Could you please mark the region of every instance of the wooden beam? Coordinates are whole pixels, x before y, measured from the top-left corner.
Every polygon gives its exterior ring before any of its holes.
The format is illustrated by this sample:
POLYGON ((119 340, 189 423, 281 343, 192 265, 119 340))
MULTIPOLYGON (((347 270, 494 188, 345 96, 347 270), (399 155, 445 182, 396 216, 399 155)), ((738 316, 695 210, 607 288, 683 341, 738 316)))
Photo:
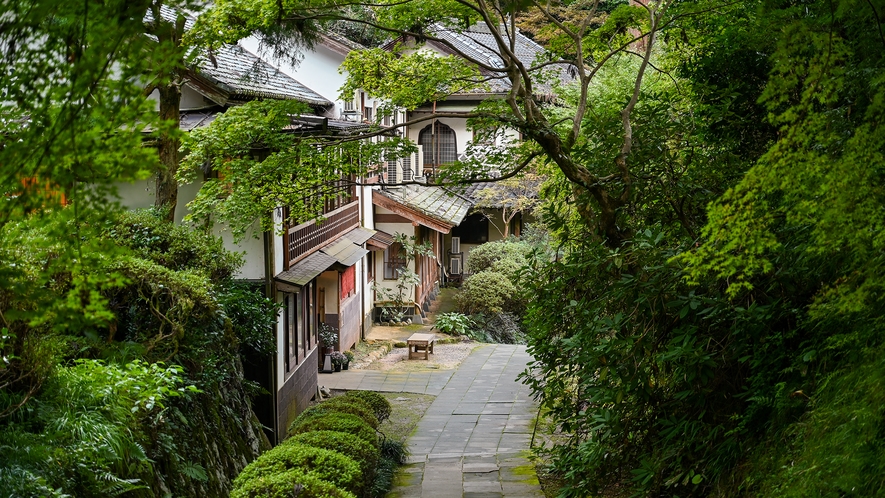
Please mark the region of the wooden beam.
POLYGON ((375 191, 373 191, 372 201, 374 205, 380 206, 393 212, 410 220, 415 224, 420 224, 441 233, 445 234, 449 233, 453 225, 448 224, 430 217, 416 210, 406 206, 375 191))

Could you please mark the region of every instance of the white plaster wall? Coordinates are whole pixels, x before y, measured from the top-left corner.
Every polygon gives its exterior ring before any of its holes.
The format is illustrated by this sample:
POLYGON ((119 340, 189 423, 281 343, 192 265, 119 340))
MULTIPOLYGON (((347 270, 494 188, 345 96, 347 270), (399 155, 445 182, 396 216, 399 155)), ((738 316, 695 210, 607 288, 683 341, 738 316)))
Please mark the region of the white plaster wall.
MULTIPOLYGON (((129 209, 148 208, 154 206, 155 192, 155 182, 153 178, 139 181, 133 183, 121 182, 114 185, 117 189, 121 205, 129 209)), ((181 223, 185 215, 189 213, 186 204, 195 198, 200 187, 199 183, 179 186, 178 201, 174 218, 176 223, 181 223)))
MULTIPOLYGON (((189 86, 185 85, 182 89, 180 108, 182 111, 202 109, 216 105, 216 104, 189 86)), ((159 90, 155 90, 147 97, 155 102, 155 110, 159 110, 159 90)))
MULTIPOLYGON (((246 255, 244 264, 234 276, 238 279, 259 280, 265 277, 263 234, 259 232, 257 240, 254 236, 255 231, 250 231, 240 243, 235 243, 232 234, 221 225, 215 225, 213 229, 213 234, 222 238, 225 249, 246 255)), ((137 209, 148 208, 154 206, 155 190, 155 183, 153 179, 130 183, 117 183, 117 187, 121 205, 129 209, 137 209)), ((178 202, 175 215, 175 222, 181 224, 185 215, 190 212, 186 205, 196 197, 200 187, 200 182, 179 186, 178 202)), ((280 249, 274 253, 280 255, 280 264, 276 266, 277 272, 282 271, 282 238, 276 235, 275 239, 279 239, 280 249)), ((253 230, 260 230, 256 221, 253 230)))
MULTIPOLYGON (((403 233, 410 236, 416 235, 416 228, 410 223, 376 223, 375 228, 395 236, 396 233, 403 233)), ((379 256, 376 260, 376 280, 380 286, 392 290, 395 286, 395 280, 384 280, 384 263, 383 252, 379 252, 379 256)), ((392 214, 392 212, 378 206, 378 213, 392 214)), ((409 296, 414 296, 414 286, 408 292, 409 296)), ((417 271, 414 260, 411 265, 413 271, 417 271)))
POLYGON ((263 58, 270 64, 280 69, 280 71, 290 76, 320 95, 337 104, 331 117, 338 119, 341 115, 343 106, 338 94, 346 79, 346 75, 338 73, 338 69, 343 61, 344 56, 320 44, 310 51, 303 51, 301 63, 294 65, 288 60, 272 60, 269 54, 260 54, 260 39, 253 36, 240 41, 239 44, 251 52, 263 58))
POLYGON ((339 304, 338 300, 339 296, 338 287, 338 271, 326 271, 317 277, 317 286, 325 289, 325 310, 326 314, 339 314, 339 304))
MULTIPOLYGON (((232 233, 223 226, 217 224, 213 226, 213 234, 222 239, 223 244, 226 249, 235 252, 240 253, 244 255, 244 263, 236 273, 234 278, 246 280, 263 280, 265 276, 264 253, 264 238, 257 220, 251 229, 239 243, 235 242, 232 233)), ((283 239, 278 236, 274 238, 283 239)))

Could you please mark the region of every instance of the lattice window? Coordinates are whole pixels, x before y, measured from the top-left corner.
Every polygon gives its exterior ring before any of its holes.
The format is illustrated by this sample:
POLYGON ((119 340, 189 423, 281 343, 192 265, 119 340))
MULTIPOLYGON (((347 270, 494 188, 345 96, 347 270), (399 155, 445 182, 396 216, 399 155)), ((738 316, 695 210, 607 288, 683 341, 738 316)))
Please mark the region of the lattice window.
POLYGON ((398 279, 398 269, 406 267, 406 262, 402 244, 395 242, 384 252, 385 259, 384 266, 384 279, 390 280, 391 279, 398 279))
POLYGON ((423 146, 425 168, 438 166, 454 162, 457 158, 457 146, 455 132, 448 126, 442 123, 434 123, 421 130, 419 137, 418 144, 423 146))

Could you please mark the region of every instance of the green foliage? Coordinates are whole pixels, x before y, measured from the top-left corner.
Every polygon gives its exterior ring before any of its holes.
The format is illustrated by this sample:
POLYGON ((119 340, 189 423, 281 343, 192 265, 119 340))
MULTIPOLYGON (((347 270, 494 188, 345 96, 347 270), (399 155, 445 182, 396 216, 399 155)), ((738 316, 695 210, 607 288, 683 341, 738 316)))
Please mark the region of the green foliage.
MULTIPOLYGON (((465 281, 455 299, 460 311, 467 314, 478 314, 483 313, 493 316, 505 312, 522 313, 526 304, 524 290, 520 283, 520 276, 527 264, 528 258, 535 249, 531 244, 514 238, 509 238, 504 240, 485 243, 471 250, 466 265, 471 274, 465 281)), ((481 340, 492 340, 482 333, 483 337, 475 337, 481 340)))
POLYGON ((382 96, 390 101, 390 105, 411 110, 426 102, 440 100, 450 95, 471 90, 481 85, 476 82, 481 79, 476 69, 463 63, 458 57, 450 56, 445 57, 421 51, 403 55, 379 48, 367 50, 350 52, 342 65, 342 70, 347 72, 349 76, 347 81, 340 91, 340 98, 346 101, 351 100, 356 91, 362 90, 373 96, 382 96))
POLYGON ((517 308, 517 299, 518 289, 505 274, 494 271, 483 271, 471 275, 465 281, 455 299, 459 309, 463 313, 470 314, 483 312, 498 313, 504 310, 511 310, 517 308))
POLYGON ((399 466, 405 463, 408 457, 408 450, 403 442, 387 439, 383 439, 381 446, 381 457, 378 464, 375 477, 368 494, 373 498, 382 498, 388 494, 393 485, 393 481, 396 476, 399 466))
POLYGON ((571 252, 568 262, 545 264, 546 278, 540 282, 527 316, 531 350, 541 375, 524 379, 543 395, 542 402, 565 433, 571 435, 568 444, 553 449, 552 458, 566 483, 564 496, 582 496, 619 483, 643 494, 664 492, 682 495, 704 494, 725 480, 772 416, 787 419, 802 410, 803 400, 786 397, 785 390, 803 385, 801 373, 787 370, 792 361, 785 351, 798 342, 789 322, 794 319, 787 296, 757 296, 748 308, 729 303, 715 287, 690 288, 683 282, 681 270, 665 262, 684 247, 668 248, 661 233, 646 232, 636 238, 630 248, 612 252, 591 245, 571 252))
POLYGON ((246 482, 269 476, 284 473, 290 470, 297 470, 331 484, 340 489, 349 491, 356 495, 360 494, 363 484, 363 475, 357 463, 341 453, 335 451, 299 444, 289 440, 266 452, 247 466, 243 470, 236 478, 236 482, 246 482))
POLYGON ((499 313, 479 313, 472 316, 476 327, 467 335, 473 339, 482 342, 505 344, 526 344, 527 341, 525 332, 521 325, 521 319, 518 315, 508 312, 503 312, 499 313))
POLYGON ((375 430, 362 419, 358 416, 347 413, 337 413, 333 412, 320 417, 312 417, 299 421, 294 422, 289 428, 288 434, 291 436, 307 432, 325 430, 343 432, 355 435, 367 442, 377 444, 377 436, 375 430))
POLYGON ((143 449, 148 440, 143 423, 160 417, 164 401, 181 394, 180 380, 181 368, 135 361, 124 365, 109 364, 98 360, 79 360, 72 367, 59 367, 46 383, 40 397, 31 403, 32 409, 19 413, 0 429, 4 457, 0 469, 5 478, 0 481, 0 494, 7 496, 41 495, 48 488, 51 496, 68 496, 69 492, 81 496, 114 496, 145 487, 152 463, 143 449))
POLYGON ((378 446, 349 433, 325 430, 297 433, 285 441, 339 452, 349 457, 359 464, 364 477, 369 481, 373 475, 380 455, 378 446))
POLYGON ((377 429, 379 422, 372 409, 368 403, 361 399, 357 398, 351 398, 340 396, 324 401, 313 406, 303 412, 293 422, 290 427, 295 426, 309 419, 325 416, 330 413, 346 413, 358 416, 368 425, 374 429, 377 429))
POLYGON ((211 221, 228 225, 235 238, 240 239, 250 232, 257 238, 263 232, 280 228, 272 213, 281 207, 287 207, 287 221, 294 225, 315 219, 322 214, 324 203, 329 199, 350 195, 350 185, 341 179, 367 176, 367 165, 380 163, 383 158, 394 158, 412 153, 414 146, 398 138, 379 142, 356 141, 332 144, 329 140, 285 132, 294 119, 310 110, 304 104, 294 101, 256 100, 227 110, 207 127, 191 131, 184 144, 189 150, 179 171, 179 181, 186 184, 196 181, 207 167, 213 174, 202 184, 197 197, 188 205, 191 211, 187 219, 203 224, 211 221))
MULTIPOLYGON (((510 238, 505 240, 486 243, 472 249, 471 250, 467 260, 467 267, 471 273, 478 273, 487 270, 493 270, 500 271, 499 268, 495 268, 494 264, 500 262, 506 262, 507 268, 520 267, 526 265, 528 257, 531 253, 533 249, 530 245, 513 238, 510 238)), ((511 279, 516 274, 510 274, 511 279)))
POLYGON ((230 494, 231 498, 292 498, 294 489, 300 485, 299 498, 357 498, 354 494, 336 487, 332 484, 300 470, 293 469, 284 472, 261 476, 251 479, 235 480, 233 490, 230 494))
POLYGON ((396 269, 397 278, 392 289, 377 282, 372 282, 372 290, 377 294, 377 300, 387 303, 381 308, 381 317, 395 323, 401 323, 405 320, 409 309, 414 305, 412 297, 414 287, 420 283, 420 278, 413 268, 413 263, 419 255, 428 258, 435 258, 432 246, 428 240, 418 245, 416 237, 398 233, 394 233, 394 242, 399 247, 401 259, 405 262, 404 266, 396 269))
POLYGON ((372 409, 379 422, 383 422, 389 418, 392 408, 389 401, 383 396, 373 391, 352 390, 345 393, 344 397, 348 399, 358 400, 364 403, 372 409))
POLYGON ((452 312, 448 313, 440 313, 436 318, 434 325, 435 328, 446 334, 463 335, 467 335, 471 329, 475 325, 469 317, 460 313, 452 312))
POLYGON ((334 348, 338 343, 338 330, 330 325, 325 323, 321 323, 319 330, 319 336, 324 348, 334 348))
POLYGON ((228 318, 240 344, 261 355, 268 355, 276 352, 275 328, 277 314, 281 306, 264 296, 260 289, 256 289, 244 284, 233 284, 224 289, 218 296, 218 301, 228 318))

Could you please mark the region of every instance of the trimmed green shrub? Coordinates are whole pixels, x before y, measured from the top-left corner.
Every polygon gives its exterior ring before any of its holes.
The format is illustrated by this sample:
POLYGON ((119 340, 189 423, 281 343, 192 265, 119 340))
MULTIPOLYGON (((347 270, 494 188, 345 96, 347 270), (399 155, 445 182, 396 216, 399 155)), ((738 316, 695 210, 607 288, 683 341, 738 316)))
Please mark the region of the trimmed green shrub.
POLYGON ((377 440, 376 431, 357 416, 352 414, 331 412, 318 417, 312 417, 300 422, 296 419, 290 427, 289 432, 290 436, 311 431, 328 430, 349 433, 357 436, 364 440, 373 444, 377 444, 377 440))
POLYGON ((379 424, 378 418, 375 414, 373 408, 364 399, 342 396, 338 396, 330 399, 319 404, 314 407, 319 411, 324 412, 333 412, 348 413, 359 416, 372 428, 377 428, 379 424))
POLYGON ((331 413, 348 413, 359 417, 375 430, 380 423, 369 405, 361 400, 349 398, 336 397, 313 406, 301 413, 290 425, 289 430, 296 426, 304 423, 309 420, 326 416, 331 413))
POLYGON ((486 312, 491 313, 498 313, 502 311, 514 311, 518 306, 515 298, 519 291, 504 274, 492 271, 484 271, 472 275, 465 280, 459 293, 455 297, 455 301, 461 313, 470 314, 486 312))
POLYGON ((358 463, 347 456, 334 451, 288 441, 264 453, 257 459, 244 468, 238 477, 247 480, 269 475, 282 473, 294 469, 298 469, 331 483, 337 487, 358 494, 363 490, 364 477, 358 463))
POLYGON ((234 480, 234 487, 229 498, 292 498, 294 486, 299 485, 303 487, 298 494, 298 498, 357 498, 354 494, 341 489, 330 483, 322 480, 314 475, 297 469, 293 469, 284 472, 260 476, 253 478, 241 478, 242 474, 234 480))
POLYGON ((375 415, 380 422, 382 422, 390 416, 391 410, 391 406, 388 400, 383 396, 373 391, 363 391, 356 390, 345 393, 344 397, 350 399, 357 399, 364 402, 373 410, 375 415))
POLYGON ((370 480, 373 476, 380 456, 379 447, 350 433, 322 430, 304 433, 297 434, 286 440, 285 445, 290 442, 338 452, 347 456, 356 462, 360 467, 366 479, 370 480))
POLYGON ((493 265, 497 262, 503 260, 507 260, 512 261, 506 266, 514 266, 518 268, 526 264, 528 257, 533 249, 529 244, 508 238, 508 240, 496 241, 483 244, 470 250, 467 260, 466 265, 470 272, 474 274, 493 269, 493 265))

